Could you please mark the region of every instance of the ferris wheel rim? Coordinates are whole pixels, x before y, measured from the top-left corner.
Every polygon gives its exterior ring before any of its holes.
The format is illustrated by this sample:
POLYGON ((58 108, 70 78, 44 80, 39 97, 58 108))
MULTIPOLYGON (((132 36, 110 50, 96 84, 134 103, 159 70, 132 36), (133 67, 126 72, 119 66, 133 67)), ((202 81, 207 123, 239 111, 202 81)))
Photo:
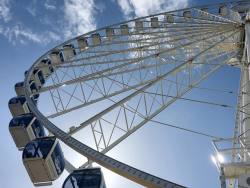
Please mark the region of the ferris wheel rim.
MULTIPOLYGON (((120 170, 119 168, 115 170, 111 168, 111 162, 107 163, 103 166, 110 169, 114 172, 115 171, 120 173, 117 173, 121 175, 128 170, 123 169, 131 169, 134 171, 140 172, 145 175, 145 174, 151 177, 153 181, 148 181, 147 177, 143 184, 143 185, 148 186, 156 187, 160 185, 160 187, 164 185, 171 184, 178 188, 184 187, 179 185, 157 177, 147 173, 118 161, 101 153, 101 152, 95 150, 82 143, 77 145, 85 146, 85 155, 83 154, 84 152, 79 152, 79 146, 72 147, 76 139, 75 139, 59 128, 54 124, 47 119, 38 109, 34 104, 31 98, 31 91, 29 91, 29 81, 31 77, 32 71, 39 62, 48 54, 59 47, 72 41, 80 37, 83 37, 107 28, 112 26, 119 25, 140 19, 147 18, 155 16, 162 15, 163 13, 159 13, 157 14, 150 15, 143 17, 137 18, 103 27, 76 37, 70 39, 62 43, 48 51, 36 60, 34 64, 30 67, 26 76, 25 77, 24 85, 25 89, 25 97, 27 101, 28 105, 31 109, 32 113, 34 113, 38 120, 42 122, 45 127, 58 138, 67 145, 75 150, 85 156, 87 156, 88 151, 92 151, 88 153, 96 153, 88 156, 91 160, 95 161, 99 161, 99 164, 104 161, 100 161, 101 156, 106 158, 108 162, 113 160, 112 164, 113 163, 119 164, 123 167, 120 170), (93 160, 93 156, 97 155, 100 158, 97 160, 93 160)), ((202 5, 204 6, 199 6, 165 12, 164 13, 171 13, 171 12, 187 10, 194 8, 198 8, 205 7, 211 5, 202 5)), ((132 179, 135 178, 138 183, 142 182, 144 178, 136 177, 130 174, 126 174, 132 179)), ((246 0, 241 1, 235 1, 225 2, 227 3, 242 2, 246 2, 246 0)), ((237 22, 233 22, 231 23, 238 24, 237 22)), ((212 4, 217 6, 218 4, 212 4)))

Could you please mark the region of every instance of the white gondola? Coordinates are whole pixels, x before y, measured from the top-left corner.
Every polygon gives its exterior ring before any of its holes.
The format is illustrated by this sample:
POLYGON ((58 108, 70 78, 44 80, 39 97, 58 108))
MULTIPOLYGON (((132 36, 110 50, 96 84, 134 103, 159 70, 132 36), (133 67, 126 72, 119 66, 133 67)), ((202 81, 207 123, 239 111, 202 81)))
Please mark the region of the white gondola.
MULTIPOLYGON (((19 82, 15 84, 15 89, 17 96, 24 96, 25 94, 24 82, 19 82)), ((34 81, 32 80, 30 80, 29 84, 29 88, 31 93, 35 93, 39 90, 38 89, 34 81)))
POLYGON ((220 6, 219 9, 219 15, 223 17, 227 16, 228 12, 228 10, 226 6, 220 6))
POLYGON ((106 36, 110 39, 112 39, 115 34, 114 29, 112 28, 106 28, 106 36))
POLYGON ((128 35, 129 33, 129 29, 127 24, 124 24, 120 26, 121 34, 122 35, 128 35))
POLYGON ((96 33, 91 35, 92 39, 92 42, 94 46, 100 45, 101 43, 101 38, 99 33, 96 33))
POLYGON ((73 171, 66 179, 63 184, 62 188, 106 188, 105 182, 100 168, 88 168, 86 169, 81 169, 73 171))
POLYGON ((159 24, 158 17, 152 17, 151 20, 151 27, 154 28, 158 28, 159 26, 159 24))
POLYGON ((35 83, 38 88, 41 88, 44 83, 45 85, 45 79, 41 70, 36 68, 33 70, 33 75, 31 76, 31 80, 34 80, 35 83))
POLYGON ((46 78, 51 75, 54 71, 54 69, 52 65, 51 60, 46 58, 46 59, 41 60, 38 66, 39 66, 39 68, 42 72, 43 74, 46 78))
POLYGON ((165 16, 166 22, 169 23, 174 23, 174 16, 172 14, 168 14, 166 15, 165 16))
POLYGON ((15 117, 10 121, 9 126, 9 130, 12 137, 15 143, 17 148, 20 150, 24 148, 27 143, 34 139, 45 136, 45 132, 43 127, 40 123, 34 116, 34 115, 30 113, 31 114, 26 114, 15 117))
MULTIPOLYGON (((39 68, 36 67, 36 69, 35 67, 31 75, 30 80, 34 81, 37 88, 39 89, 45 84, 45 80, 44 76, 42 72, 39 68)), ((26 74, 29 72, 25 71, 25 77, 26 75, 26 74)))
POLYGON ((62 62, 67 61, 69 61, 72 57, 76 55, 76 52, 73 45, 72 44, 68 44, 63 46, 63 51, 61 51, 59 55, 62 62))
POLYGON ((30 110, 27 104, 27 102, 24 96, 17 96, 19 97, 15 97, 11 99, 10 98, 8 105, 11 113, 13 117, 14 117, 24 114, 30 113, 30 110))
POLYGON ((135 27, 136 31, 144 30, 143 29, 143 21, 141 20, 136 20, 135 23, 135 27))
POLYGON ((77 39, 78 47, 80 50, 81 51, 86 50, 84 49, 88 48, 88 42, 86 38, 85 37, 81 37, 77 39))
POLYGON ((64 169, 65 165, 64 157, 60 146, 56 137, 44 137, 42 138, 38 138, 28 143, 25 147, 23 151, 23 155, 22 156, 24 165, 29 175, 31 180, 35 186, 50 185, 52 184, 52 181, 56 180, 62 173, 64 169))
POLYGON ((190 19, 192 16, 191 11, 188 10, 183 12, 183 17, 186 19, 190 19))
POLYGON ((25 95, 25 93, 24 82, 19 82, 15 84, 15 91, 17 95, 17 96, 21 96, 25 95))
POLYGON ((60 64, 61 62, 59 55, 59 50, 55 50, 51 52, 49 56, 50 59, 52 64, 60 64))
POLYGON ((201 18, 207 18, 208 16, 208 8, 204 8, 206 7, 202 8, 201 8, 199 12, 199 15, 197 15, 201 18))
POLYGON ((201 12, 202 10, 203 12, 208 13, 208 8, 201 8, 201 12))

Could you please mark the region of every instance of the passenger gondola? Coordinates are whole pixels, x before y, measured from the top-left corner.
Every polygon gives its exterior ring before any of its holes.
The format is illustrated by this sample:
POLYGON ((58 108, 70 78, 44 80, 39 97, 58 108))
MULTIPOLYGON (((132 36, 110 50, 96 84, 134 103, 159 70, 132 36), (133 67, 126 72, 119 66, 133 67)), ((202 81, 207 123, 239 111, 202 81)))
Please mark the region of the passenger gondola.
POLYGON ((53 181, 57 179, 62 173, 64 169, 65 165, 64 157, 60 146, 56 137, 46 137, 42 138, 38 138, 28 143, 25 147, 23 151, 23 157, 22 155, 24 165, 29 175, 31 180, 34 184, 36 186, 47 185, 51 185, 53 181))
POLYGON ((112 39, 115 34, 114 29, 112 28, 106 28, 106 37, 107 35, 108 39, 112 39))
POLYGON ((95 33, 91 35, 92 38, 92 42, 94 46, 100 45, 102 41, 101 42, 101 37, 99 33, 95 33))
POLYGON ((223 5, 219 7, 219 15, 223 17, 227 16, 228 12, 227 7, 223 5))
POLYGON ((21 96, 26 94, 25 93, 24 82, 19 82, 15 84, 15 89, 17 96, 21 96))
POLYGON ((51 61, 52 64, 60 64, 61 62, 59 55, 59 50, 54 50, 50 53, 49 57, 51 61))
POLYGON ((67 61, 71 60, 69 59, 76 55, 76 52, 74 46, 71 44, 67 44, 69 45, 64 45, 63 47, 63 51, 61 51, 59 55, 62 62, 67 61))
MULTIPOLYGON (((37 88, 40 89, 43 85, 44 83, 45 85, 45 78, 42 72, 39 68, 34 68, 33 72, 32 72, 30 80, 35 82, 37 88)), ((28 71, 25 71, 25 77, 26 75, 28 71)))
POLYGON ((41 66, 39 67, 43 74, 46 78, 51 75, 54 71, 54 68, 53 67, 50 59, 44 58, 46 59, 41 60, 39 64, 41 66))
POLYGON ((14 97, 11 99, 9 101, 8 105, 11 113, 13 117, 14 117, 24 114, 30 113, 30 110, 27 104, 27 102, 24 96, 17 96, 19 97, 14 97))
MULTIPOLYGON (((15 89, 17 96, 24 96, 25 94, 24 82, 19 82, 15 84, 15 89)), ((30 92, 32 93, 32 94, 37 92, 38 90, 38 89, 34 81, 32 80, 30 80, 29 85, 30 92)))
POLYGON ((120 26, 121 34, 122 35, 128 35, 129 33, 129 28, 127 24, 124 24, 120 26))
POLYGON ((15 117, 10 121, 9 126, 9 130, 12 137, 16 145, 16 146, 19 150, 23 149, 28 142, 37 138, 43 137, 45 136, 45 132, 43 127, 40 123, 35 117, 32 113, 28 113, 30 114, 26 114, 15 117))
POLYGON ((43 74, 41 70, 37 68, 36 67, 33 71, 33 75, 32 75, 31 79, 34 80, 34 81, 38 87, 40 89, 45 82, 45 79, 43 74))
POLYGON ((63 187, 61 188, 106 188, 105 182, 100 168, 90 168, 86 169, 81 169, 73 171, 66 179, 63 184, 63 187))
POLYGON ((82 51, 88 48, 88 41, 85 37, 81 37, 77 39, 78 47, 80 51, 82 51))

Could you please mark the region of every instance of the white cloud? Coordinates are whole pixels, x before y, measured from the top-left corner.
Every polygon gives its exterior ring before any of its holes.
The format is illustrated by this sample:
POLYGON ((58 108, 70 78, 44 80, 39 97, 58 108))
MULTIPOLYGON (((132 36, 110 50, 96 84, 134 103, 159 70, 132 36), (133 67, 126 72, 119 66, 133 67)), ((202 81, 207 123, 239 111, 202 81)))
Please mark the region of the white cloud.
POLYGON ((35 7, 29 6, 31 7, 27 7, 26 9, 31 15, 35 17, 36 15, 36 11, 35 7))
POLYGON ((25 28, 20 24, 13 27, 0 28, 0 33, 7 37, 9 41, 13 44, 19 43, 24 44, 28 42, 26 41, 30 41, 35 43, 46 44, 53 41, 57 41, 61 38, 59 36, 52 32, 51 31, 42 33, 36 33, 32 31, 29 29, 25 28))
POLYGON ((64 13, 66 24, 64 25, 66 25, 64 29, 64 36, 67 38, 73 37, 78 35, 83 34, 96 28, 96 22, 94 16, 96 12, 94 1, 95 0, 65 0, 65 6, 64 13))
POLYGON ((8 39, 10 41, 14 43, 16 43, 16 41, 21 41, 19 42, 24 43, 25 39, 27 39, 31 41, 39 43, 41 42, 41 38, 36 34, 34 34, 31 30, 27 29, 24 29, 22 26, 18 25, 17 25, 11 28, 7 26, 3 32, 3 33, 8 39))
MULTIPOLYGON (((6 25, 0 25, 0 34, 4 36, 13 44, 19 43, 24 44, 30 42, 37 43, 45 45, 52 42, 56 42, 63 41, 70 38, 78 35, 83 34, 96 28, 96 23, 95 14, 102 11, 105 7, 102 3, 96 4, 94 0, 64 0, 63 8, 61 5, 58 10, 62 10, 60 18, 56 20, 52 19, 48 20, 39 18, 43 21, 45 20, 47 21, 41 24, 50 25, 50 27, 45 27, 48 29, 53 27, 53 30, 46 30, 38 31, 31 27, 27 27, 26 23, 20 21, 14 20, 10 24, 6 25)), ((6 22, 11 20, 10 7, 10 2, 13 0, 0 0, 0 22, 2 18, 6 22)), ((38 10, 37 7, 37 0, 32 0, 25 8, 29 13, 35 17, 38 10)), ((45 0, 44 7, 47 11, 57 9, 55 2, 52 0, 45 0)))
POLYGON ((45 8, 48 10, 55 10, 56 9, 56 5, 52 4, 54 3, 49 0, 46 0, 44 4, 45 8))
POLYGON ((11 20, 10 5, 10 0, 0 0, 0 21, 2 18, 5 22, 9 22, 7 21, 11 20))
POLYGON ((118 4, 122 10, 126 18, 133 18, 134 16, 137 17, 146 16, 152 14, 154 14, 170 10, 173 10, 186 7, 188 4, 188 0, 167 0, 169 1, 163 0, 117 0, 118 4))

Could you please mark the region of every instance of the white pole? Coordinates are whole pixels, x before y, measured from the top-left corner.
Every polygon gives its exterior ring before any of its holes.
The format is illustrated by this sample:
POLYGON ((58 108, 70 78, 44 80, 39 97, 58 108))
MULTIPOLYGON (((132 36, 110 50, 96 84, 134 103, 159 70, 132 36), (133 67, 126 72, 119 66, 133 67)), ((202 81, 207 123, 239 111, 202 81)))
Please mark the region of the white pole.
MULTIPOLYGON (((243 66, 241 74, 242 74, 242 83, 241 87, 242 91, 242 112, 243 110, 241 125, 241 135, 243 136, 243 140, 242 140, 245 148, 250 148, 250 77, 249 73, 250 65, 249 67, 250 59, 250 13, 249 11, 246 17, 245 28, 245 42, 244 55, 242 59, 242 66, 243 66)), ((250 174, 245 174, 239 177, 238 187, 244 186, 250 187, 250 174)), ((250 153, 248 149, 244 149, 244 156, 243 161, 247 163, 250 163, 250 153)))

